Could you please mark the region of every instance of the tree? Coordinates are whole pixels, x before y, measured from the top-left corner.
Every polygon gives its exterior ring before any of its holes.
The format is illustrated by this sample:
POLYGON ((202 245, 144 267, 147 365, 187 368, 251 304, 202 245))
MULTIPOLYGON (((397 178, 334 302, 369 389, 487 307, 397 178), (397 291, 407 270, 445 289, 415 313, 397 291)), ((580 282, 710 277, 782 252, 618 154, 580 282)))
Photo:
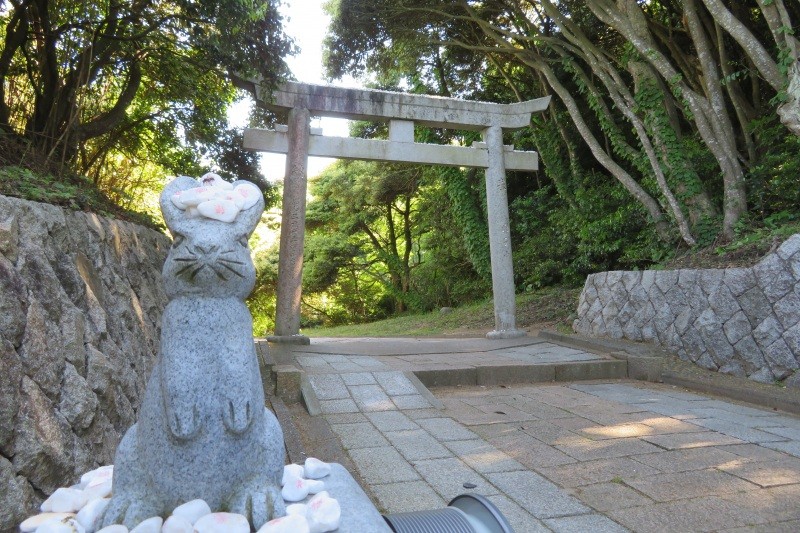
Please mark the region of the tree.
POLYGON ((113 191, 115 171, 125 177, 125 167, 149 161, 171 171, 187 172, 199 168, 202 155, 216 156, 217 162, 239 172, 254 165, 231 143, 233 134, 225 129, 225 109, 237 94, 230 79, 259 76, 268 89, 287 72, 282 58, 292 52, 292 45, 282 32, 276 1, 242 2, 235 0, 136 0, 132 2, 69 0, 10 0, 0 14, 0 132, 21 141, 49 159, 94 178, 97 184, 110 177, 113 191))
POLYGON ((307 224, 311 229, 324 226, 325 244, 321 242, 310 248, 323 249, 325 253, 311 254, 312 265, 308 270, 312 285, 318 290, 330 287, 339 274, 338 263, 360 262, 359 270, 382 283, 394 300, 394 311, 401 312, 406 311, 411 285, 411 271, 419 262, 419 235, 426 230, 414 224, 415 206, 421 172, 420 167, 361 162, 339 162, 313 182, 311 189, 314 200, 308 205, 307 224), (321 266, 313 265, 313 259, 323 259, 321 266))
POLYGON ((767 0, 727 3, 720 0, 692 0, 640 2, 635 0, 543 1, 504 0, 475 2, 465 0, 389 1, 341 0, 331 5, 334 21, 328 41, 329 74, 368 70, 411 80, 411 88, 475 97, 488 92, 460 83, 468 79, 457 74, 471 68, 470 81, 479 78, 484 88, 498 74, 516 99, 527 98, 535 91, 556 93, 583 142, 604 171, 615 178, 644 209, 664 242, 671 241, 669 228, 674 228, 687 245, 693 245, 701 234, 706 243, 709 223, 721 212, 721 238, 730 239, 748 207, 747 174, 770 149, 757 146, 753 122, 772 114, 794 132, 800 113, 800 70, 797 66, 798 48, 791 24, 800 17, 797 3, 767 0), (691 171, 709 157, 716 162, 717 171, 709 175, 691 171), (692 162, 685 154, 695 154, 692 162))

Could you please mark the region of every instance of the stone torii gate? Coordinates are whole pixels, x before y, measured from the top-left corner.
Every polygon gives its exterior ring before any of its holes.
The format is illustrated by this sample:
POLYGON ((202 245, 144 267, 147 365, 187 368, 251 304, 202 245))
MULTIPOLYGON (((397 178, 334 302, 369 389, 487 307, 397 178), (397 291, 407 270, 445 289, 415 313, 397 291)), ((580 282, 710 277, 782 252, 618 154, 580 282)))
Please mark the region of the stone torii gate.
POLYGON ((516 328, 515 299, 505 170, 538 170, 537 152, 514 151, 512 146, 503 146, 503 129, 519 129, 529 126, 532 112, 544 111, 551 97, 510 104, 500 104, 394 92, 343 88, 287 82, 274 92, 270 101, 260 95, 255 83, 256 98, 273 111, 288 111, 288 126, 278 126, 275 130, 245 129, 244 148, 252 150, 287 154, 283 196, 275 325, 275 335, 268 338, 272 342, 308 343, 310 339, 299 334, 307 179, 307 157, 311 156, 485 168, 486 188, 495 327, 486 337, 498 339, 524 336, 525 332, 516 328), (325 137, 310 128, 311 115, 371 121, 389 121, 389 140, 375 140, 341 137, 325 137), (482 131, 483 141, 468 147, 414 143, 414 123, 430 127, 482 131))

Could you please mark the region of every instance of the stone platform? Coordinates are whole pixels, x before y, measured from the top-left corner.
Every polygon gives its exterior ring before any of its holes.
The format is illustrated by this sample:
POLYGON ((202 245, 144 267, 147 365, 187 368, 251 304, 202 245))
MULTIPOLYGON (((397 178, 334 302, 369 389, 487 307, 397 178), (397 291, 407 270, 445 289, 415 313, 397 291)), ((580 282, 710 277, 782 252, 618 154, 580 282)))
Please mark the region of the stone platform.
POLYGON ((591 366, 578 366, 572 375, 583 381, 524 382, 533 372, 530 367, 551 365, 555 376, 567 377, 569 365, 624 364, 651 356, 632 349, 622 354, 619 347, 562 342, 553 337, 488 341, 484 339, 315 339, 292 355, 295 372, 305 376, 306 399, 316 399, 318 416, 338 439, 379 509, 385 514, 443 508, 455 495, 472 492, 485 496, 497 506, 518 532, 798 531, 800 522, 800 418, 789 413, 690 391, 678 386, 625 379, 625 374, 589 380, 591 366), (422 371, 436 372, 452 386, 425 385, 422 371))
POLYGON ((336 533, 362 533, 366 532, 383 533, 392 533, 390 529, 381 515, 371 502, 369 498, 350 474, 343 466, 337 463, 331 463, 331 474, 324 479, 325 487, 329 494, 339 502, 341 510, 341 521, 336 533))

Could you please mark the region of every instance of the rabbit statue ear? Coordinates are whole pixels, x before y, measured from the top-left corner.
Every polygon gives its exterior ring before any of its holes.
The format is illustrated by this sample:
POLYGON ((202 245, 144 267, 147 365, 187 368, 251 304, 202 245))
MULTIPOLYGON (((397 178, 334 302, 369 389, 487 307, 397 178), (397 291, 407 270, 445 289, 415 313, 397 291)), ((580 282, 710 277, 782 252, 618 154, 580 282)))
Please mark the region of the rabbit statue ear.
POLYGON ((165 186, 160 196, 160 206, 163 216, 168 228, 172 231, 177 230, 181 221, 185 219, 185 212, 177 207, 172 200, 173 195, 177 192, 202 186, 198 181, 190 177, 184 176, 178 176, 165 186))
POLYGON ((265 206, 263 195, 260 189, 250 182, 242 180, 233 183, 235 193, 240 194, 248 198, 244 207, 237 216, 234 222, 239 229, 249 235, 251 234, 260 220, 265 206), (248 208, 247 204, 250 204, 248 208))

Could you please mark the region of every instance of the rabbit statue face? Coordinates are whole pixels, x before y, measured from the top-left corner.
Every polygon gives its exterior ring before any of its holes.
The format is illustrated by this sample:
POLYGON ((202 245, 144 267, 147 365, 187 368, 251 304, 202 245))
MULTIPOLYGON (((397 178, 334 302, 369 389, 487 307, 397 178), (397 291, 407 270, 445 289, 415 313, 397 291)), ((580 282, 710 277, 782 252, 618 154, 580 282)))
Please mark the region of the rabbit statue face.
MULTIPOLYGON (((175 179, 166 186, 160 197, 161 208, 167 225, 173 237, 173 244, 163 268, 166 292, 170 299, 182 296, 229 297, 246 298, 253 289, 255 282, 255 271, 248 247, 248 239, 260 219, 264 206, 263 199, 259 193, 252 206, 239 210, 234 207, 235 214, 231 221, 216 220, 202 215, 195 206, 177 206, 173 198, 203 190, 203 182, 184 176, 175 179)), ((235 182, 234 186, 247 184, 248 190, 257 190, 247 182, 235 182)))

